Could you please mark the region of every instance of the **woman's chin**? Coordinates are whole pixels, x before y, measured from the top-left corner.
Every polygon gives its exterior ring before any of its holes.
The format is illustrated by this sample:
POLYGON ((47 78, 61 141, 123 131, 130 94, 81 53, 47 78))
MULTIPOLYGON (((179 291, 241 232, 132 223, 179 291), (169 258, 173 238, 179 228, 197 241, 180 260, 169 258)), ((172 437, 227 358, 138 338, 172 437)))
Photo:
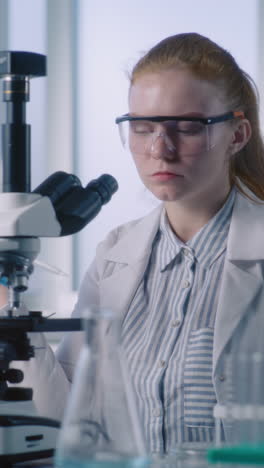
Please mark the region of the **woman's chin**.
POLYGON ((183 188, 177 187, 167 186, 153 186, 153 185, 147 187, 158 200, 165 202, 171 202, 179 200, 184 196, 184 192, 183 188))

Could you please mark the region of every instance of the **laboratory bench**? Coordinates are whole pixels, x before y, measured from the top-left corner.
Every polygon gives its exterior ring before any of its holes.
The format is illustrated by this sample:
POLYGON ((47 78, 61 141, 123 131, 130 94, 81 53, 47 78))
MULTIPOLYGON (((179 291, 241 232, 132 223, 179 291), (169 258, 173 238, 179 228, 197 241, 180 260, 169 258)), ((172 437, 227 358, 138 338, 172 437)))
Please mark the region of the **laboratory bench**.
MULTIPOLYGON (((264 448, 262 444, 258 445, 246 445, 219 447, 212 446, 205 448, 198 448, 191 443, 188 449, 177 448, 165 456, 158 454, 152 454, 149 459, 138 459, 133 461, 123 463, 125 468, 156 468, 243 468, 264 467, 264 448), (210 462, 206 459, 209 455, 210 462), (233 463, 229 463, 231 459, 233 463), (230 459, 230 452, 232 455, 230 459), (236 461, 234 462, 234 455, 236 461)), ((48 458, 17 463, 13 464, 11 468, 55 468, 53 457, 48 458)), ((122 464, 119 460, 117 467, 122 468, 122 464)), ((5 468, 5 465, 0 464, 0 468, 5 468)), ((107 467, 107 463, 103 463, 102 466, 107 467)), ((87 462, 87 468, 92 465, 87 462)), ((113 461, 109 466, 114 467, 113 461)), ((74 468, 74 463, 70 466, 74 468)))
MULTIPOLYGON (((12 465, 11 464, 12 468, 53 468, 54 465, 53 464, 52 458, 48 458, 50 459, 45 459, 28 461, 17 463, 16 463, 12 465)), ((5 468, 3 465, 3 467, 0 465, 1 468, 5 468)))
MULTIPOLYGON (((264 464, 255 464, 253 465, 233 463, 234 464, 226 463, 210 463, 205 459, 200 457, 180 458, 175 457, 168 460, 154 461, 149 464, 149 468, 255 468, 259 467, 264 466, 264 464)), ((12 468, 54 468, 53 464, 52 459, 43 459, 43 460, 19 463, 12 465, 12 468)), ((117 466, 121 468, 121 464, 117 466)), ((1 468, 5 468, 3 465, 1 468)))

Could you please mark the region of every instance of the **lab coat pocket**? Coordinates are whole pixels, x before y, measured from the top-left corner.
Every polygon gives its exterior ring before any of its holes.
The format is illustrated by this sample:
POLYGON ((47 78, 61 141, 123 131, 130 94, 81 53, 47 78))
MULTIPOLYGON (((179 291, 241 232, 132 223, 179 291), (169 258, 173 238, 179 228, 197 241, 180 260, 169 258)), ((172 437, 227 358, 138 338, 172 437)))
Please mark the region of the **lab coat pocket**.
POLYGON ((213 384, 212 375, 212 365, 213 343, 214 330, 210 328, 201 328, 203 329, 193 330, 190 335, 187 347, 186 360, 184 368, 184 418, 186 426, 199 427, 210 427, 214 426, 213 412, 213 408, 216 402, 216 397, 213 384))

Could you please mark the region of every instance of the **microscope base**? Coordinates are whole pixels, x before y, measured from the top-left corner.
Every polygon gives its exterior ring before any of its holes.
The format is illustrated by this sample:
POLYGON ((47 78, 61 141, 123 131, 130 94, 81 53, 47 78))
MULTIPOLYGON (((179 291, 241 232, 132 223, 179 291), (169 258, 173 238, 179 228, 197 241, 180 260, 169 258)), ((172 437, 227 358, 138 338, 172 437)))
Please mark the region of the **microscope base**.
POLYGON ((11 464, 16 462, 36 459, 50 457, 54 452, 55 447, 60 425, 57 421, 51 419, 34 416, 10 415, 0 415, 0 465, 1 467, 3 462, 11 464))

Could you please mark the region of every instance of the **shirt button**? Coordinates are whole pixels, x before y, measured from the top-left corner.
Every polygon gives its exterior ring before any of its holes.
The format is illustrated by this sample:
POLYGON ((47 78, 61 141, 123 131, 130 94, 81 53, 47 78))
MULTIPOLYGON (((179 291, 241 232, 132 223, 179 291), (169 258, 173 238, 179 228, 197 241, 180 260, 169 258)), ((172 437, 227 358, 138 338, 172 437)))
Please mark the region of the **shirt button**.
POLYGON ((184 280, 186 281, 183 281, 182 286, 184 288, 188 288, 190 286, 190 282, 188 280, 184 280))
POLYGON ((166 361, 162 360, 160 360, 159 363, 159 367, 161 367, 161 368, 165 367, 166 363, 166 361))
POLYGON ((152 414, 153 412, 153 416, 157 417, 161 416, 162 412, 160 409, 153 409, 152 414))
POLYGON ((189 254, 190 254, 188 249, 184 248, 183 247, 182 251, 185 256, 189 256, 189 254))
POLYGON ((180 320, 174 320, 171 324, 172 327, 178 327, 180 324, 181 323, 180 320))
POLYGON ((225 376, 224 375, 220 375, 219 377, 219 381, 221 381, 221 382, 225 380, 225 376))

